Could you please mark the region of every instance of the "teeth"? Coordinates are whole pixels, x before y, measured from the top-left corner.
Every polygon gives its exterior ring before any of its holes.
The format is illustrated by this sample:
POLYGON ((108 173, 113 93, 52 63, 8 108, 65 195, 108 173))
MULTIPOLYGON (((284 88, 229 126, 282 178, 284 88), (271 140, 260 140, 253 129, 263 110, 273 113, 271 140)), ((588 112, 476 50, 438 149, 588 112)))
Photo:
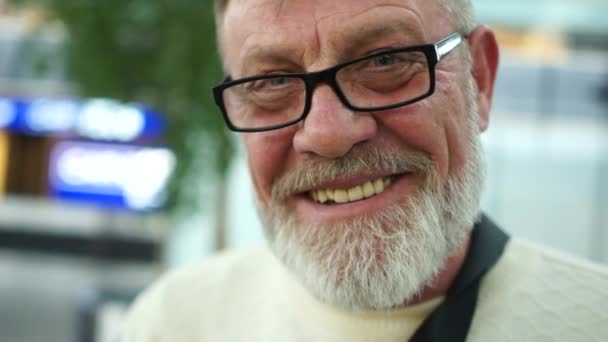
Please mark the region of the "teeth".
POLYGON ((329 200, 339 204, 357 201, 366 198, 368 198, 381 193, 392 183, 392 179, 387 177, 388 178, 381 178, 347 189, 330 189, 314 190, 309 192, 309 196, 316 202, 321 203, 327 203, 329 200))
POLYGON ((375 192, 377 193, 381 193, 384 189, 384 181, 381 179, 376 179, 373 184, 375 192))
POLYGON ((363 189, 364 197, 367 198, 368 198, 376 194, 374 187, 371 181, 369 181, 364 184, 363 189))
POLYGON ((350 201, 356 201, 360 200, 365 197, 364 196, 363 191, 361 186, 357 186, 348 190, 348 197, 350 201))
POLYGON ((334 201, 337 203, 345 203, 349 201, 348 196, 348 192, 345 190, 338 189, 334 191, 334 201))
POLYGON ((323 190, 321 190, 317 192, 315 191, 312 192, 314 193, 318 193, 318 201, 321 203, 326 203, 329 199, 327 195, 327 192, 323 190))

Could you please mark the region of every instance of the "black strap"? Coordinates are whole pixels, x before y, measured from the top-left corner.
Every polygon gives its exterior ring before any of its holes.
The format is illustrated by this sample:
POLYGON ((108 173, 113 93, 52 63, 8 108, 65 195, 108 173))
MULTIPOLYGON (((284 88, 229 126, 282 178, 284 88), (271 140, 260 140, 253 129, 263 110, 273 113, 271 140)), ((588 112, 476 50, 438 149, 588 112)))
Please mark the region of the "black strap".
POLYGON ((447 293, 444 301, 422 324, 409 341, 414 342, 464 342, 468 334, 476 307, 481 280, 485 273, 494 266, 502 254, 509 237, 488 218, 484 214, 472 231, 469 249, 467 256, 461 269, 447 293))

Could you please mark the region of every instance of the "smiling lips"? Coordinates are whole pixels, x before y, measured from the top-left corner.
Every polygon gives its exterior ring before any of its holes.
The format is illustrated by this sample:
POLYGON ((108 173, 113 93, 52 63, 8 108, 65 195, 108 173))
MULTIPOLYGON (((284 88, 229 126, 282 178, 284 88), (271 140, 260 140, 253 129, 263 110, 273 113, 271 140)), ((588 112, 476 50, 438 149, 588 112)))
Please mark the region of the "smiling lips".
POLYGON ((308 192, 309 197, 314 201, 321 204, 325 204, 334 203, 341 204, 358 201, 364 199, 380 194, 392 183, 393 179, 392 177, 386 177, 368 181, 366 182, 348 189, 327 189, 313 190, 308 192))

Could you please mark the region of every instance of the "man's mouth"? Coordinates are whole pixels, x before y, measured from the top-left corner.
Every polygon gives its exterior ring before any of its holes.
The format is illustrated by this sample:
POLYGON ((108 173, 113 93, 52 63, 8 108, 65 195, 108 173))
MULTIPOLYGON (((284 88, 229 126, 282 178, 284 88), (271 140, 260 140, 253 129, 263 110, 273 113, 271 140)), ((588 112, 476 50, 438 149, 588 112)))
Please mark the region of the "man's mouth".
POLYGON ((384 177, 371 180, 347 189, 316 189, 308 192, 308 196, 317 203, 324 204, 330 204, 334 203, 339 204, 343 204, 363 200, 382 193, 393 181, 395 177, 384 177))

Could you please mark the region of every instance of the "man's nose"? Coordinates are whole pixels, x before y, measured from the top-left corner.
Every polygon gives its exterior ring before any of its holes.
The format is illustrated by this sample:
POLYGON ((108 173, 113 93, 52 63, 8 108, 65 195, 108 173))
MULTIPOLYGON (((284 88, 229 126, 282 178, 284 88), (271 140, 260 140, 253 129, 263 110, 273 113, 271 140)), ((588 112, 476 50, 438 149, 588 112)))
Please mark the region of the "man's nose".
POLYGON ((371 139, 378 130, 376 120, 370 113, 358 113, 346 108, 329 85, 321 85, 315 89, 310 112, 294 136, 294 148, 300 153, 309 152, 330 159, 342 157, 356 144, 371 139))

